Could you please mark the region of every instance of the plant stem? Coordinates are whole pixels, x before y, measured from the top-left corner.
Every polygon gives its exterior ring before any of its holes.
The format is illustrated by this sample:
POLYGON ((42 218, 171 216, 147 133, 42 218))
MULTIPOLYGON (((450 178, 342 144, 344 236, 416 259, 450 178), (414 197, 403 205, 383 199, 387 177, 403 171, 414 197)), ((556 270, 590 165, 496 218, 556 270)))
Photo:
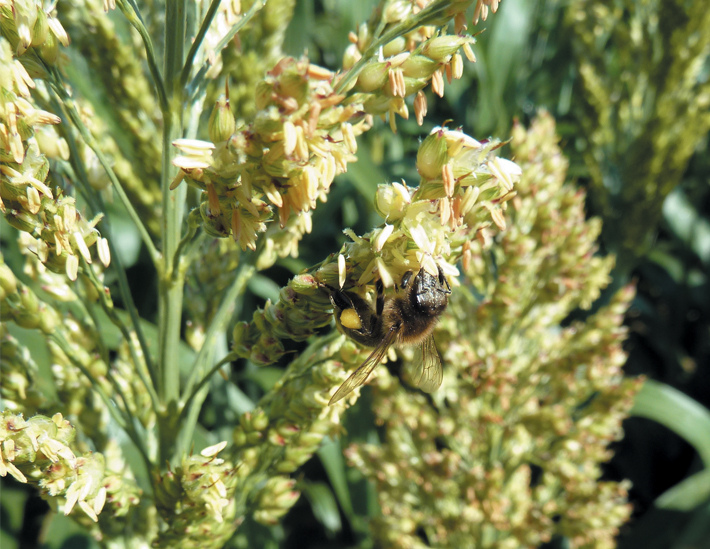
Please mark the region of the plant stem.
POLYGON ((207 32, 218 10, 221 0, 212 0, 207 12, 202 22, 199 30, 186 57, 185 63, 180 76, 180 85, 184 87, 186 84, 193 66, 195 58, 207 32))
MULTIPOLYGON (((232 284, 225 294, 221 304, 214 316, 206 332, 204 342, 198 354, 192 371, 185 388, 185 394, 189 395, 183 405, 180 414, 182 429, 179 445, 179 449, 185 449, 192 436, 200 408, 206 395, 205 386, 209 379, 226 360, 226 358, 208 370, 213 358, 216 337, 230 319, 239 296, 243 293, 249 280, 255 272, 255 265, 251 262, 241 264, 232 284)), ((254 260, 257 254, 251 254, 250 259, 254 260)))
MULTIPOLYGON (((222 50, 227 45, 240 29, 250 21, 266 4, 266 0, 261 0, 255 2, 243 16, 227 33, 220 41, 215 48, 215 55, 222 50)), ((187 88, 190 95, 193 95, 198 87, 203 81, 206 73, 209 68, 209 64, 204 64, 200 69, 197 74, 190 82, 187 88)), ((187 79, 189 73, 185 72, 182 76, 187 79)), ((193 61, 188 60, 189 64, 193 61)))
MULTIPOLYGON (((143 22, 138 8, 132 0, 124 1, 118 0, 117 5, 131 25, 136 29, 144 43, 149 70, 157 90, 160 107, 164 115, 168 112, 169 108, 168 98, 165 87, 165 83, 159 71, 153 43, 143 22)), ((168 5, 173 2, 169 0, 168 5)))
POLYGON ((191 406, 193 399, 195 399, 202 388, 221 367, 237 358, 231 353, 215 364, 201 379, 190 392, 185 401, 181 411, 181 417, 184 417, 187 409, 191 406))
POLYGON ((182 185, 174 191, 170 191, 173 154, 172 142, 182 136, 182 113, 184 109, 184 91, 179 85, 179 78, 184 52, 186 21, 186 0, 174 0, 166 3, 165 62, 164 72, 168 98, 168 108, 164 113, 161 167, 161 183, 163 218, 161 223, 163 259, 158 275, 159 294, 158 299, 159 363, 159 393, 163 406, 159 418, 159 434, 160 462, 164 463, 173 457, 177 426, 174 421, 174 415, 180 395, 180 381, 178 367, 178 357, 182 319, 184 276, 174 277, 171 269, 180 242, 182 221, 184 210, 186 186, 182 185))
POLYGON ((159 408, 157 396, 151 380, 149 380, 144 371, 145 363, 138 354, 133 341, 132 335, 116 312, 110 299, 104 290, 103 284, 98 279, 91 265, 82 260, 84 270, 99 296, 99 302, 105 313, 114 325, 118 327, 127 343, 135 371, 138 375, 150 398, 154 409, 157 412, 159 408))

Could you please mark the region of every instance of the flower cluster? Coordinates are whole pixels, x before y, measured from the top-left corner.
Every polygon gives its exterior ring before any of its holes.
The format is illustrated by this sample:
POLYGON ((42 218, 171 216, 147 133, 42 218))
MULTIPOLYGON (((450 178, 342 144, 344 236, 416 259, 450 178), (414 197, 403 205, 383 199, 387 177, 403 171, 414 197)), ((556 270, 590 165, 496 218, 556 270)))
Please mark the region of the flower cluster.
POLYGON ((0 28, 2 28, 2 34, 9 42, 14 52, 19 56, 28 55, 23 61, 39 67, 42 65, 36 57, 38 53, 44 62, 53 63, 59 55, 59 45, 68 46, 69 38, 62 25, 56 17, 55 6, 46 11, 43 2, 32 0, 7 1, 3 0, 0 4, 0 28))
MULTIPOLYGON (((233 110, 240 121, 252 118, 256 111, 254 96, 254 89, 265 73, 271 69, 284 56, 282 46, 288 24, 294 14, 295 0, 270 0, 261 6, 248 25, 244 26, 234 38, 236 48, 226 48, 220 52, 216 49, 218 45, 237 23, 245 16, 245 12, 254 8, 255 2, 248 3, 237 0, 221 2, 213 23, 205 38, 209 58, 214 60, 206 75, 209 78, 223 77, 230 82, 230 98, 233 110)), ((216 98, 215 88, 208 90, 207 103, 212 104, 216 98)))
MULTIPOLYGON (((379 186, 376 198, 376 209, 386 220, 384 225, 361 238, 348 231, 353 242, 345 245, 341 253, 345 261, 338 266, 337 284, 341 287, 345 286, 344 277, 358 286, 372 283, 378 277, 386 288, 393 287, 406 271, 417 271, 423 265, 432 275, 437 273, 437 261, 447 275, 456 276, 459 272, 450 264, 462 257, 466 263, 470 260, 470 247, 473 240, 487 234, 493 223, 500 229, 506 228, 503 213, 508 201, 515 196, 513 187, 521 172, 519 167, 512 162, 495 156, 494 151, 501 146, 497 141, 481 143, 461 132, 436 127, 421 144, 417 156, 417 167, 422 180, 417 188, 409 188, 405 182, 379 186)), ((320 269, 326 282, 335 284, 328 269, 320 269)))
POLYGON ((162 517, 173 526, 169 530, 160 532, 153 543, 153 547, 174 547, 177 543, 182 547, 222 547, 233 532, 233 523, 237 509, 234 498, 236 479, 239 470, 229 462, 217 457, 218 453, 224 449, 227 443, 222 442, 202 450, 199 455, 184 456, 180 467, 155 477, 154 483, 157 508, 162 517))
POLYGON ((122 535, 131 547, 143 549, 148 547, 146 540, 153 539, 157 533, 157 523, 155 507, 148 505, 149 500, 142 499, 142 492, 125 460, 119 444, 114 440, 110 440, 105 446, 101 455, 105 465, 105 475, 102 482, 106 492, 106 499, 104 509, 98 516, 97 522, 87 520, 76 517, 92 534, 96 540, 103 542, 122 535))
MULTIPOLYGON (((388 115, 391 131, 396 131, 395 114, 408 119, 409 111, 405 98, 415 95, 413 103, 416 120, 420 126, 427 111, 427 101, 423 90, 429 83, 434 94, 444 97, 444 77, 449 83, 463 75, 463 61, 460 49, 471 63, 476 61, 471 45, 476 41, 466 33, 466 11, 473 2, 469 0, 421 0, 414 2, 403 0, 391 0, 383 3, 380 18, 361 25, 356 33, 351 31, 349 38, 351 44, 344 54, 343 69, 354 71, 357 67, 356 80, 347 86, 354 85, 365 111, 372 114, 388 115), (455 34, 449 36, 443 28, 453 19, 455 34), (382 42, 391 35, 391 41, 382 42), (410 23, 414 18, 416 25, 410 23)), ((495 13, 498 6, 498 0, 477 0, 473 21, 474 25, 482 18, 487 19, 489 5, 495 13)), ((350 76, 345 72, 344 81, 350 81, 350 76)))
POLYGON ((68 515, 77 504, 94 522, 103 508, 106 498, 106 490, 103 484, 104 470, 103 457, 99 454, 88 454, 77 457, 70 447, 75 431, 61 414, 56 414, 51 418, 44 416, 35 416, 26 421, 21 416, 4 411, 0 416, 0 476, 11 475, 21 483, 34 482, 48 495, 60 499, 54 500, 63 507, 64 514, 68 515))
POLYGON ((273 389, 259 402, 258 407, 242 416, 239 425, 233 432, 235 462, 239 463, 237 493, 241 499, 240 506, 246 507, 250 501, 254 507, 254 518, 263 524, 275 524, 300 497, 297 484, 289 477, 314 454, 326 436, 333 436, 340 430, 340 416, 345 404, 328 405, 330 394, 335 384, 341 380, 344 367, 351 367, 365 355, 353 342, 340 337, 330 337, 311 345, 294 361, 273 389))
MULTIPOLYGON (((162 119, 157 99, 152 91, 152 84, 145 74, 145 58, 136 54, 135 44, 126 40, 119 20, 106 14, 106 8, 102 0, 85 0, 81 2, 59 3, 59 14, 72 40, 72 49, 80 53, 87 65, 92 67, 90 79, 85 85, 100 85, 104 95, 101 102, 111 105, 111 118, 102 117, 102 106, 91 95, 87 97, 77 96, 76 101, 82 121, 99 145, 101 151, 110 159, 111 167, 132 205, 151 234, 158 236, 161 222, 160 165, 156 160, 161 156, 160 133, 162 119)), ((76 144, 82 161, 86 167, 88 183, 95 189, 107 189, 102 193, 110 197, 110 181, 103 166, 99 162, 94 151, 81 140, 76 144)))
MULTIPOLYGON (((12 475, 19 482, 33 484, 51 504, 68 515, 77 507, 83 511, 85 518, 75 517, 81 522, 89 522, 88 526, 98 539, 127 519, 132 519, 140 500, 141 492, 122 459, 118 458, 118 449, 115 442, 107 447, 107 459, 102 453, 77 453, 74 428, 58 413, 51 417, 37 415, 25 421, 22 416, 6 411, 0 414, 0 476, 12 475)), ((144 519, 131 526, 138 532, 144 532, 148 525, 144 519)))
MULTIPOLYGON (((79 300, 79 295, 90 302, 99 299, 96 287, 84 276, 70 286, 65 276, 51 272, 32 251, 33 237, 21 232, 19 240, 25 254, 25 273, 29 278, 29 286, 20 282, 0 256, 0 316, 24 328, 40 330, 46 337, 54 386, 63 406, 63 411, 70 416, 82 435, 92 438, 96 447, 102 449, 109 414, 96 389, 100 388, 110 394, 112 390, 120 390, 123 396, 121 400, 144 426, 150 426, 155 419, 149 399, 140 380, 135 375, 133 358, 125 341, 118 345, 110 371, 108 352, 99 336, 98 327, 87 319, 62 310, 65 305, 79 300), (39 296, 32 288, 41 288, 42 292, 39 296)), ((35 371, 29 350, 7 334, 2 339, 8 354, 2 354, 3 383, 3 392, 7 404, 25 413, 44 412, 49 402, 35 390, 33 382, 35 371)))
POLYGON ((74 281, 77 277, 80 257, 88 263, 92 262, 90 247, 95 244, 101 261, 105 265, 109 265, 110 257, 107 240, 101 238, 95 226, 101 218, 87 220, 77 211, 75 199, 52 191, 46 183, 50 164, 33 136, 35 124, 57 124, 61 121, 56 115, 37 109, 30 101, 30 89, 35 86, 21 62, 13 58, 9 42, 0 37, 0 70, 9 77, 3 83, 3 92, 0 107, 0 210, 12 226, 35 237, 34 253, 51 269, 57 272, 64 272, 74 281))
POLYGON ((60 316, 54 309, 38 298, 34 291, 16 278, 11 269, 5 263, 3 257, 0 253, 0 314, 4 320, 12 319, 18 326, 28 329, 37 329, 47 335, 53 333, 61 323, 60 316))
POLYGON ((606 219, 601 240, 618 256, 617 271, 630 275, 642 257, 656 245, 655 233, 665 214, 666 198, 686 178, 686 171, 699 146, 704 148, 710 126, 708 111, 708 81, 705 75, 710 44, 710 34, 705 31, 710 24, 710 17, 702 3, 685 4, 677 1, 650 9, 639 9, 634 0, 625 0, 613 6, 602 2, 591 9, 589 2, 576 0, 565 7, 563 24, 572 30, 564 46, 578 71, 578 105, 574 115, 575 127, 569 129, 571 135, 580 136, 580 151, 588 171, 590 195, 597 212, 606 219), (666 18, 662 13, 680 14, 679 20, 666 29, 658 23, 666 18), (611 50, 624 51, 623 55, 609 56, 611 50), (675 54, 680 47, 682 55, 675 54))
MULTIPOLYGON (((42 299, 28 286, 19 281, 0 256, 0 314, 4 320, 11 320, 19 326, 40 331, 46 338, 55 389, 63 404, 62 411, 76 419, 83 435, 94 436, 94 442, 98 447, 107 423, 108 413, 91 382, 75 368, 78 363, 102 383, 103 390, 110 390, 110 386, 106 380, 106 366, 96 349, 96 332, 71 315, 62 315, 56 306, 57 302, 75 301, 77 297, 65 283, 67 278, 48 271, 35 255, 28 253, 25 271, 35 283, 42 285, 51 299, 42 299), (58 340, 68 343, 64 351, 59 344, 58 340)), ((29 414, 45 412, 57 404, 48 401, 35 385, 38 372, 29 349, 8 334, 2 333, 2 365, 3 383, 2 394, 8 409, 29 414)), ((28 235, 23 235, 20 240, 34 240, 28 235)))
MULTIPOLYGON (((2 380, 0 387, 0 393, 6 410, 13 411, 36 412, 44 403, 44 397, 38 390, 36 386, 36 380, 38 376, 38 368, 28 349, 20 344, 14 337, 7 333, 7 329, 4 324, 0 324, 0 369, 0 376, 2 380)), ((2 271, 7 268, 3 263, 0 267, 0 279, 3 275, 2 271)), ((0 303, 0 315, 3 307, 0 303)))
POLYGON ((304 340, 330 321, 329 287, 352 288, 364 293, 373 288, 375 280, 380 279, 386 288, 392 288, 407 271, 417 271, 423 266, 436 276, 438 264, 447 275, 456 276, 459 271, 450 264, 462 256, 467 264, 470 259, 471 241, 487 231, 494 223, 503 229, 502 209, 514 195, 513 184, 520 174, 519 168, 512 162, 495 157, 493 153, 501 145, 494 141, 483 144, 458 131, 437 128, 421 143, 417 163, 422 179, 418 187, 411 188, 402 183, 380 185, 376 199, 376 207, 387 222, 362 237, 346 230, 352 241, 344 245, 339 254, 333 255, 307 273, 296 276, 282 292, 278 304, 269 304, 255 312, 252 322, 238 324, 234 332, 234 350, 238 356, 249 357, 257 364, 270 364, 284 354, 282 339, 304 340))
POLYGON ((465 10, 470 2, 437 2, 430 3, 390 2, 383 12, 383 24, 394 33, 392 41, 382 47, 378 53, 369 51, 376 45, 366 24, 361 27, 345 57, 343 74, 337 75, 304 59, 283 58, 256 86, 256 113, 253 121, 238 129, 227 99, 217 101, 209 126, 211 141, 178 140, 173 143, 181 153, 173 162, 181 170, 172 188, 183 180, 203 191, 199 211, 199 222, 210 235, 221 237, 231 236, 244 249, 256 250, 259 234, 266 232, 258 266, 265 269, 279 257, 297 256, 299 238, 311 230, 311 213, 319 201, 325 201, 334 177, 346 171, 357 150, 356 137, 372 127, 371 114, 389 114, 391 126, 395 129, 395 113, 408 118, 405 98, 415 95, 414 108, 420 125, 426 112, 426 99, 421 90, 431 82, 436 94, 443 95, 443 78, 460 78, 463 66, 459 50, 475 61, 470 46, 474 38, 461 35, 435 34, 433 24, 443 24, 454 18, 457 32, 465 31, 465 10), (279 226, 267 227, 275 216, 279 226))
MULTIPOLYGON (((311 227, 313 209, 326 200, 333 182, 356 158, 358 136, 372 128, 374 117, 408 116, 411 105, 420 125, 426 112, 425 87, 443 95, 445 81, 461 76, 464 56, 473 61, 473 38, 465 33, 468 0, 384 0, 373 17, 352 34, 342 72, 331 72, 302 59, 282 58, 268 73, 255 69, 252 114, 245 99, 245 81, 239 82, 237 117, 227 94, 216 101, 207 128, 209 141, 178 139, 174 187, 184 181, 193 188, 187 233, 181 242, 178 225, 151 254, 159 281, 158 353, 149 326, 117 314, 96 266, 78 270, 92 259, 91 245, 104 265, 109 263, 107 244, 70 198, 48 184, 50 162, 64 170, 84 165, 91 193, 114 179, 150 179, 133 187, 124 205, 146 213, 146 248, 160 229, 157 185, 158 127, 174 125, 168 141, 193 129, 159 116, 140 63, 106 17, 67 6, 67 23, 79 32, 83 21, 96 21, 96 49, 86 31, 80 39, 89 64, 96 64, 101 46, 127 58, 96 71, 116 101, 115 124, 135 135, 86 143, 106 129, 89 108, 59 96, 80 133, 54 133, 58 118, 34 107, 29 98, 31 57, 60 40, 46 12, 25 1, 12 11, 0 0, 2 99, 0 107, 0 199, 6 219, 20 230, 26 277, 20 281, 0 256, 0 316, 45 335, 54 385, 64 416, 22 418, 54 407, 34 387, 36 357, 0 325, 2 395, 9 407, 0 417, 0 473, 34 485, 65 514, 74 513, 100 541, 140 547, 221 547, 245 520, 275 526, 300 497, 299 471, 326 439, 342 432, 341 416, 353 398, 329 404, 333 391, 371 352, 336 332, 311 337, 332 321, 332 292, 342 289, 373 302, 376 287, 392 296, 407 271, 444 272, 452 287, 449 306, 435 331, 445 368, 441 389, 425 397, 380 368, 374 391, 376 417, 385 444, 352 446, 347 458, 378 486, 382 516, 372 522, 376 546, 533 546, 564 535, 572 546, 609 545, 628 512, 625 483, 600 482, 600 464, 606 460, 639 383, 622 379, 622 317, 634 293, 627 287, 584 322, 563 323, 573 309, 589 307, 609 280, 613 259, 595 256, 600 222, 584 218, 584 195, 564 184, 566 165, 556 144, 551 117, 541 116, 530 133, 516 126, 513 138, 515 163, 500 157, 501 141, 477 141, 459 130, 437 127, 421 142, 415 163, 421 180, 414 186, 403 181, 380 185, 373 202, 385 222, 362 235, 346 229, 349 240, 336 252, 294 277, 276 298, 234 328, 232 354, 264 366, 287 356, 285 340, 311 342, 256 404, 244 399, 228 412, 250 408, 232 429, 232 439, 186 455, 199 415, 213 357, 205 344, 227 321, 226 286, 238 297, 240 281, 284 256, 297 254, 299 240, 311 227), (153 497, 144 498, 112 434, 115 427, 132 440, 148 471, 153 497), (187 340, 197 352, 193 377, 184 386, 174 361, 187 307, 187 340), (97 302, 123 336, 117 341, 99 318, 97 302), (136 78, 135 96, 122 97, 136 78)), ((264 59, 275 57, 292 0, 275 0, 255 16, 253 33, 241 32, 234 42, 266 36, 264 59)), ((214 47, 243 15, 237 2, 223 3, 202 48, 214 47)), ((205 71, 210 79, 245 70, 253 52, 237 62, 228 55, 205 71)), ((497 8, 497 0, 477 0, 474 21, 497 8)), ((197 120, 203 96, 199 87, 185 119, 197 120)), ((161 88, 167 96, 166 116, 181 99, 161 88)), ((184 207, 165 198, 165 212, 184 207)), ((62 83, 49 63, 52 85, 62 83)), ((120 297, 130 308, 129 289, 120 297)))
MULTIPOLYGON (((462 49, 469 61, 476 61, 470 45, 475 41, 469 36, 440 34, 433 35, 435 27, 423 26, 408 34, 396 38, 382 47, 380 54, 366 63, 358 75, 354 89, 366 112, 381 115, 388 114, 391 131, 396 131, 396 114, 408 120, 410 111, 404 99, 415 94, 414 107, 416 120, 420 126, 427 112, 427 101, 423 89, 431 83, 432 91, 441 98, 444 94, 444 76, 450 84, 453 79, 459 79, 463 73, 463 60, 458 51, 462 49)), ((343 62, 344 68, 350 69, 363 58, 363 54, 371 45, 372 40, 367 25, 362 25, 357 35, 351 32, 350 39, 353 44, 347 49, 343 62)), ((410 13, 403 12, 396 15, 401 18, 390 23, 401 23, 410 13)))
MULTIPOLYGON (((203 191, 200 213, 204 229, 213 236, 231 236, 245 249, 256 249, 257 235, 266 231, 266 225, 276 209, 281 230, 296 223, 296 243, 302 233, 310 231, 310 213, 316 206, 317 200, 325 200, 334 176, 345 171, 356 150, 355 137, 370 126, 357 105, 342 105, 345 96, 335 93, 330 83, 333 74, 302 59, 286 58, 279 63, 256 88, 257 117, 249 126, 238 129, 226 99, 218 101, 210 121, 211 143, 180 139, 174 143, 182 154, 173 161, 181 170, 181 177, 203 191), (292 222, 292 214, 298 214, 292 222)), ((288 241, 277 248, 272 237, 266 245, 262 265, 267 266, 279 255, 286 255, 295 251, 288 241)))
POLYGON ((514 197, 509 228, 497 239, 495 272, 480 253, 464 270, 465 280, 452 294, 448 311, 436 330, 445 370, 443 385, 430 399, 402 390, 399 381, 383 372, 378 378, 373 410, 384 428, 385 440, 382 446, 356 445, 347 450, 349 461, 377 485, 382 516, 373 522, 376 544, 394 547, 417 547, 423 534, 429 545, 441 547, 480 546, 516 547, 537 545, 564 535, 573 547, 589 546, 612 547, 619 528, 631 511, 626 502, 627 483, 600 482, 601 464, 610 458, 609 443, 621 437, 621 424, 641 383, 623 378, 622 367, 625 360, 623 316, 635 292, 625 287, 606 305, 585 321, 562 329, 559 324, 575 307, 588 305, 606 283, 613 262, 593 255, 599 224, 585 221, 583 195, 564 183, 566 164, 557 146, 552 119, 543 114, 528 133, 518 126, 514 133, 514 153, 524 172, 514 197), (484 297, 475 309, 473 294, 484 297))
POLYGON ((297 341, 303 341, 310 337, 318 329, 330 323, 332 308, 329 297, 323 293, 317 280, 311 274, 302 274, 295 277, 282 289, 277 303, 267 302, 264 307, 256 310, 250 323, 240 321, 233 330, 234 351, 237 356, 248 357, 257 364, 262 365, 272 364, 286 353, 281 340, 286 339, 297 341))

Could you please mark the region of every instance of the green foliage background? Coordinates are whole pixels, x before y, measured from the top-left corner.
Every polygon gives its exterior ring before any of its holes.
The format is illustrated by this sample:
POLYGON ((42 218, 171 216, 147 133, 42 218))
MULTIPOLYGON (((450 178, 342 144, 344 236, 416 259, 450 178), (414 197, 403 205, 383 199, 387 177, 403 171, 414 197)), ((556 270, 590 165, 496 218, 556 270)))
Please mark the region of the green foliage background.
MULTIPOLYGON (((300 258, 279 261, 273 268, 251 279, 243 307, 245 321, 256 304, 275 298, 292 273, 322 260, 322 250, 337 250, 344 240, 339 228, 347 225, 360 235, 379 222, 371 206, 378 182, 415 179, 416 136, 426 134, 437 122, 452 118, 473 136, 508 136, 515 117, 527 124, 540 106, 556 117, 571 175, 589 192, 588 213, 603 218, 602 250, 619 255, 613 282, 600 305, 618 288, 635 280, 639 291, 626 321, 631 330, 627 372, 661 382, 645 386, 605 475, 611 480, 632 479, 633 520, 624 528, 618 545, 629 548, 710 546, 710 413, 710 148, 707 141, 710 124, 710 24, 703 1, 615 1, 609 2, 504 0, 499 13, 484 25, 476 47, 477 63, 466 66, 463 78, 448 87, 444 98, 433 103, 423 129, 412 120, 398 122, 398 133, 370 131, 360 145, 359 159, 333 189, 328 203, 317 210, 312 233, 303 239, 300 258), (685 79, 693 62, 701 66, 694 81, 685 79)), ((305 495, 280 525, 269 529, 253 524, 250 535, 255 547, 346 547, 361 539, 366 518, 377 513, 372 487, 362 480, 352 479, 335 444, 328 444, 302 468, 305 495)), ((347 44, 347 33, 368 17, 374 1, 297 0, 294 18, 285 36, 285 51, 297 57, 306 49, 313 62, 336 68, 347 44)), ((0 546, 15 547, 20 532, 35 532, 42 517, 42 504, 20 485, 3 478, 0 546)), ((81 547, 90 543, 68 519, 59 516, 50 524, 47 547, 81 547)), ((365 397, 349 415, 346 426, 354 440, 373 441, 377 436, 365 397)), ((223 401, 240 397, 215 388, 202 413, 203 425, 228 425, 236 419, 223 416, 223 401)), ((149 263, 140 253, 140 241, 127 224, 121 247, 131 260, 131 279, 140 281, 149 263)), ((276 368, 247 368, 241 374, 250 384, 245 396, 255 398, 262 388, 270 387, 281 372, 276 368)), ((145 318, 156 313, 150 287, 135 296, 145 318)), ((20 261, 11 238, 2 238, 6 262, 20 261)))

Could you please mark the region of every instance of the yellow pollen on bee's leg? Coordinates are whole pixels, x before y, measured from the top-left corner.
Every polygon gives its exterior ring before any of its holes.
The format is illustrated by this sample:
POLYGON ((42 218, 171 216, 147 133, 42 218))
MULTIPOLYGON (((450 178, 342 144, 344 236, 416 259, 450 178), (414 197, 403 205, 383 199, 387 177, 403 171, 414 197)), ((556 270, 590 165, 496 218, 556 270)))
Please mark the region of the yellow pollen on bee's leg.
POLYGON ((362 323, 360 317, 355 309, 347 309, 342 311, 340 318, 340 322, 342 326, 348 329, 358 329, 362 328, 362 323))

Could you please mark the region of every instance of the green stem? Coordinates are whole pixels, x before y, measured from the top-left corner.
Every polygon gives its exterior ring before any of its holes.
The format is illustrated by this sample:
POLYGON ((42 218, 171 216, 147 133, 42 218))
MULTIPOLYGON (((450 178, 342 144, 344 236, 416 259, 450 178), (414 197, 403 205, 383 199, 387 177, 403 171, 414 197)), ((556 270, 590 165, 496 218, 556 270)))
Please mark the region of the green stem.
POLYGON ((181 100, 184 92, 179 78, 184 61, 184 48, 186 40, 186 16, 187 0, 173 0, 166 3, 165 65, 165 79, 170 97, 170 101, 174 101, 178 96, 181 100))
POLYGON ((202 22, 199 30, 187 55, 185 63, 180 76, 180 84, 183 88, 187 83, 188 79, 194 63, 195 58, 207 32, 218 10, 221 0, 212 0, 212 1, 202 22))
MULTIPOLYGON (((181 421, 184 419, 186 411, 192 404, 193 401, 197 396, 200 391, 217 371, 226 364, 237 358, 236 356, 230 353, 228 355, 213 366, 202 378, 191 391, 185 401, 181 411, 181 421)), ((194 408, 200 409, 195 406, 194 408)))
MULTIPOLYGON (((131 25, 136 29, 144 43, 147 59, 148 67, 157 91, 160 107, 163 114, 167 113, 169 109, 169 104, 164 82, 159 70, 154 48, 151 38, 140 16, 140 13, 135 3, 130 0, 126 1, 118 0, 117 5, 131 25)), ((169 0, 168 4, 172 3, 169 0)))
POLYGON ((83 269, 99 296, 99 302, 105 313, 114 325, 118 327, 122 334, 128 346, 135 369, 151 400, 155 412, 159 411, 159 402, 153 385, 146 375, 145 369, 145 363, 138 354, 134 344, 131 333, 118 315, 108 295, 104 290, 104 286, 98 279, 93 269, 92 265, 88 264, 82 258, 83 269))
MULTIPOLYGON (((192 437, 199 411, 206 395, 205 386, 211 376, 230 358, 227 357, 209 369, 208 365, 213 361, 213 351, 217 337, 231 317, 239 296, 245 291, 248 281, 255 272, 255 266, 251 263, 242 263, 239 268, 238 272, 232 284, 226 293, 206 332, 204 342, 196 358, 194 366, 186 385, 184 393, 189 395, 183 404, 180 416, 182 428, 179 446, 184 450, 192 437), (188 410, 186 419, 184 413, 188 410)), ((256 254, 252 254, 252 259, 256 258, 256 254)))
POLYGON ((183 303, 184 276, 173 272, 173 265, 178 263, 176 257, 179 245, 186 186, 182 185, 174 191, 169 190, 171 180, 170 173, 173 153, 171 143, 181 132, 180 116, 174 115, 170 124, 166 124, 163 145, 161 185, 163 196, 163 210, 162 229, 164 257, 163 269, 159 272, 159 344, 160 394, 164 403, 176 402, 179 398, 179 376, 177 370, 183 303))
POLYGON ((161 463, 172 460, 177 430, 181 427, 175 423, 177 405, 180 397, 179 349, 182 320, 184 276, 173 276, 172 268, 179 245, 186 193, 186 185, 181 185, 174 191, 170 190, 173 170, 172 161, 174 154, 172 142, 183 135, 182 115, 184 108, 184 90, 180 88, 178 79, 184 54, 186 19, 186 0, 170 0, 165 6, 166 21, 164 74, 168 95, 168 107, 164 113, 161 165, 161 185, 163 216, 161 222, 163 261, 158 274, 158 342, 159 394, 163 407, 158 416, 159 458, 161 463))
MULTIPOLYGON (((255 2, 243 16, 229 31, 220 41, 215 48, 215 55, 227 46, 239 30, 247 24, 266 4, 266 0, 263 0, 255 2)), ((192 95, 197 88, 203 81, 206 73, 210 66, 207 61, 200 69, 195 77, 191 81, 187 89, 192 95)), ((186 80, 189 75, 188 66, 186 65, 183 76, 186 80)), ((187 61, 192 64, 192 59, 187 61)))

